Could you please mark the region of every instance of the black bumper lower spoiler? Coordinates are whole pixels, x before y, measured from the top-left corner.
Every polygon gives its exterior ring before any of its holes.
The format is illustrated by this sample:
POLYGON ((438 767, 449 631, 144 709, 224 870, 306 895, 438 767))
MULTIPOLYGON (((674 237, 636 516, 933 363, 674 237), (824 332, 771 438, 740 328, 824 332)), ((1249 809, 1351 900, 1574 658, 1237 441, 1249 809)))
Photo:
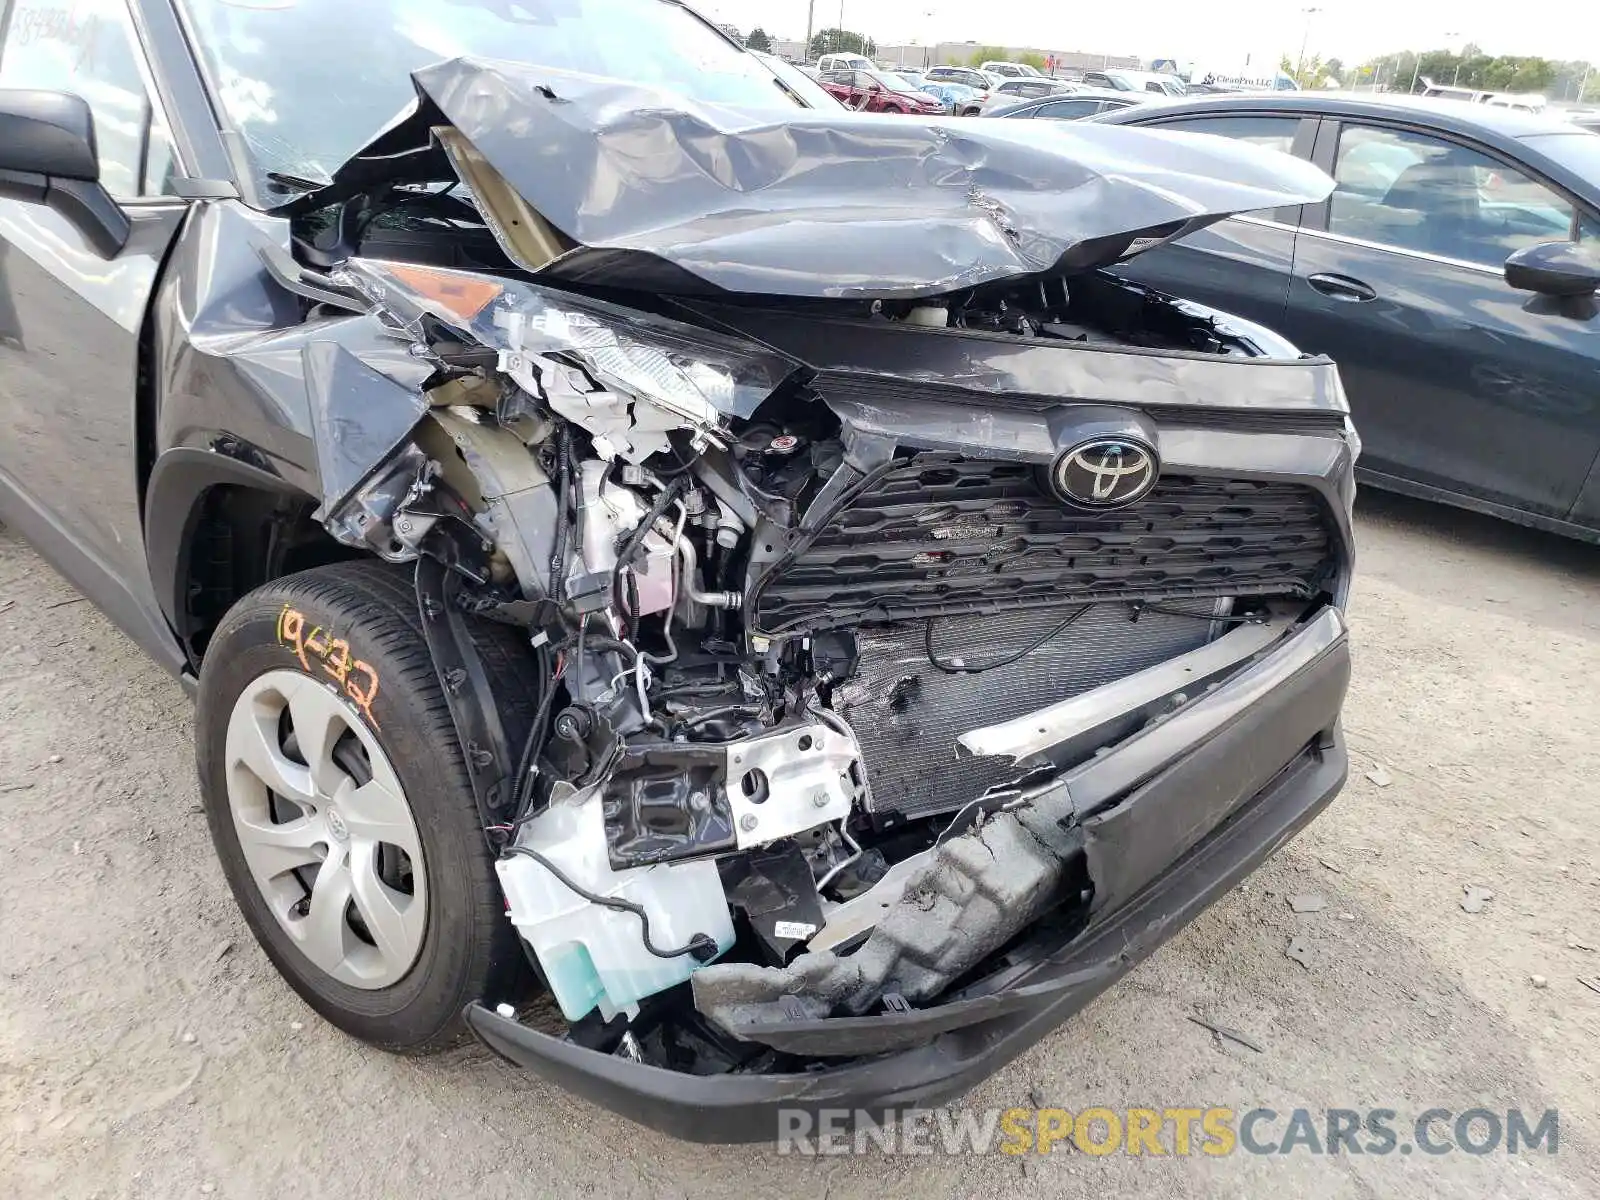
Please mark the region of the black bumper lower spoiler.
MULTIPOLYGON (((1346 778, 1347 758, 1337 719, 1350 676, 1348 648, 1339 614, 1328 609, 1317 628, 1308 628, 1217 693, 1184 710, 1192 726, 1212 704, 1219 719, 1199 739, 1182 741, 1162 767, 1098 817, 1109 844, 1125 847, 1115 905, 1101 911, 1088 929, 1002 990, 973 1000, 838 1022, 841 1041, 851 1040, 844 1025, 919 1026, 927 1042, 899 1052, 803 1074, 692 1076, 597 1052, 542 1034, 475 1003, 465 1009, 466 1024, 492 1051, 597 1103, 676 1137, 705 1142, 775 1141, 782 1111, 852 1110, 879 1114, 937 1104, 969 1090, 1077 1012, 1284 845, 1335 796, 1346 778), (1256 693, 1246 706, 1237 704, 1239 687, 1256 693)), ((902 1041, 911 1029, 897 1027, 891 1040, 902 1041)))

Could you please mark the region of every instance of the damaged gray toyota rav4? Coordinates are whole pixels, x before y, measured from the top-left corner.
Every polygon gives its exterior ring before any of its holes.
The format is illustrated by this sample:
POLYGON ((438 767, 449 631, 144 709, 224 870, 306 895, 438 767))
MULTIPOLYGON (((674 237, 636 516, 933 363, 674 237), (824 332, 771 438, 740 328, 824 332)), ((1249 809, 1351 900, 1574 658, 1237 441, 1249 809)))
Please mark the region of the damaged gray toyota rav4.
POLYGON ((1318 202, 1330 181, 1289 156, 1220 139, 1109 126, 926 119, 816 108, 754 57, 674 0, 80 0, 82 22, 49 20, 40 0, 0 0, 0 512, 195 694, 200 793, 227 882, 264 952, 305 1001, 342 1030, 392 1051, 430 1051, 470 1031, 504 1058, 648 1124, 703 1141, 772 1138, 783 1109, 900 1110, 957 1096, 1047 1034, 1289 840, 1342 786, 1354 437, 1335 367, 1246 322, 1119 280, 1107 267, 1239 212, 1318 202))

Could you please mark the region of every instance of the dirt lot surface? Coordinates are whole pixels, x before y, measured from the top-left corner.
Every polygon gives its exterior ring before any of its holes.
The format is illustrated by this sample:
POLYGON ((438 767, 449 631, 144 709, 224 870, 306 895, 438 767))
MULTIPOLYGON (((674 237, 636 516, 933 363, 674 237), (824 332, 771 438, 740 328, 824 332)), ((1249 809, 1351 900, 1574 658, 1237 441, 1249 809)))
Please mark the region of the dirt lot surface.
POLYGON ((1031 1195, 1600 1196, 1600 992, 1600 905, 1600 771, 1595 678, 1600 675, 1600 551, 1420 504, 1365 496, 1359 516, 1360 578, 1352 609, 1358 668, 1346 719, 1354 758, 1351 785, 1297 842, 1086 1011, 968 1098, 968 1106, 1062 1105, 1398 1109, 1404 1122, 1427 1108, 1561 1110, 1558 1154, 1136 1158, 1058 1151, 1048 1156, 781 1158, 770 1149, 678 1145, 590 1107, 473 1049, 419 1062, 374 1053, 322 1024, 276 977, 236 916, 198 812, 187 699, 99 614, 12 535, 0 531, 0 1145, 6 1199, 105 1196, 498 1197, 1031 1195), (1261 1050, 1213 1037, 1189 1016, 1244 1032, 1261 1050), (1475 914, 1461 907, 1467 886, 1494 892, 1475 914), (1286 900, 1311 894, 1325 901, 1320 911, 1295 913, 1286 900), (1304 964, 1284 954, 1294 936, 1305 946, 1304 964))

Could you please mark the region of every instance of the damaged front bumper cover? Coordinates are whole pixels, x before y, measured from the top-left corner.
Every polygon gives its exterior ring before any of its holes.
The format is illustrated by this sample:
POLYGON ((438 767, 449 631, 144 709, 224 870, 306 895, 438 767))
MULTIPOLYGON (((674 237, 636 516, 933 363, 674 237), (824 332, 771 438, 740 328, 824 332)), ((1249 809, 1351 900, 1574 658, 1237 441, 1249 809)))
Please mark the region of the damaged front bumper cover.
MULTIPOLYGON (((792 1074, 688 1075, 597 1052, 545 1035, 474 1003, 464 1013, 469 1028, 496 1053, 626 1116, 684 1139, 723 1142, 775 1139, 781 1110, 843 1109, 884 1114, 933 1104, 964 1093, 1070 1017, 1276 851, 1332 799, 1344 781, 1347 763, 1337 718, 1350 677, 1346 630, 1339 610, 1328 607, 1223 683, 1031 797, 1027 807, 1058 822, 1064 834, 1051 842, 1081 856, 1094 892, 1088 926, 1051 949, 1022 956, 928 1006, 868 1015, 825 1017, 806 1004, 769 1003, 770 980, 697 992, 697 1003, 738 1036, 792 1054, 817 1058, 874 1057, 792 1074)), ((1021 808, 957 837, 1003 855, 995 822, 1015 818, 1021 808)))

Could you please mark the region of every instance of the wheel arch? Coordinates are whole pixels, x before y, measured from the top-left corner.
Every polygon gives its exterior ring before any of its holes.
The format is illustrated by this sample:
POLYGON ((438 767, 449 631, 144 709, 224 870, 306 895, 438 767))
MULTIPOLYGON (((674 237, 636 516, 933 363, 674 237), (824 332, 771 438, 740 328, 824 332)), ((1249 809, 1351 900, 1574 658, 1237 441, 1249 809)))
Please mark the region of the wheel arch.
POLYGON ((175 446, 159 454, 152 467, 145 495, 145 536, 147 561, 156 598, 192 666, 198 668, 212 631, 234 602, 261 584, 312 566, 364 557, 361 553, 337 543, 313 517, 319 500, 266 468, 217 450, 175 446))

